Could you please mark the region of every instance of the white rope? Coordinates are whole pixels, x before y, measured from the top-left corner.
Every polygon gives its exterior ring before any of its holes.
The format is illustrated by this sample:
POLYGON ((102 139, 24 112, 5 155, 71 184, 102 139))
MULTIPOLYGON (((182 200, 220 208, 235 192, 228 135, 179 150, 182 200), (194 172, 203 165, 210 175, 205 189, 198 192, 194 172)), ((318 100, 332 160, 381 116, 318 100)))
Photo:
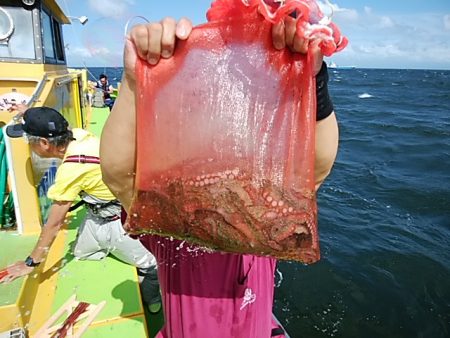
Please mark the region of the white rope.
POLYGON ((146 18, 142 16, 135 16, 131 18, 126 22, 126 24, 124 30, 124 37, 126 37, 128 33, 129 24, 134 20, 134 19, 139 18, 143 20, 147 23, 149 23, 149 20, 146 18))

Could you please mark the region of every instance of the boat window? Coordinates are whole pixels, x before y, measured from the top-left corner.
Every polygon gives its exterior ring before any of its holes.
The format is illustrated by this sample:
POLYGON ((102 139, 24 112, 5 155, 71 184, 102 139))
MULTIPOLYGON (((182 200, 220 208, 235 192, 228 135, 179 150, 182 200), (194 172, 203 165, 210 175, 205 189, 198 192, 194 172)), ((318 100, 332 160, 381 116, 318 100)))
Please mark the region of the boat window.
POLYGON ((36 59, 33 28, 33 23, 32 10, 28 10, 20 6, 0 6, 0 58, 29 59, 36 59))
POLYGON ((44 53, 46 61, 54 63, 64 62, 64 52, 62 38, 61 29, 61 25, 56 19, 52 17, 44 10, 42 10, 42 29, 43 33, 44 53))
POLYGON ((63 43, 61 31, 61 25, 57 20, 53 18, 53 27, 55 35, 54 34, 55 39, 56 55, 57 60, 59 61, 63 61, 65 60, 64 56, 63 43))
POLYGON ((48 58, 55 59, 55 53, 53 35, 52 24, 51 17, 44 11, 42 11, 42 24, 43 38, 44 46, 45 58, 48 58))

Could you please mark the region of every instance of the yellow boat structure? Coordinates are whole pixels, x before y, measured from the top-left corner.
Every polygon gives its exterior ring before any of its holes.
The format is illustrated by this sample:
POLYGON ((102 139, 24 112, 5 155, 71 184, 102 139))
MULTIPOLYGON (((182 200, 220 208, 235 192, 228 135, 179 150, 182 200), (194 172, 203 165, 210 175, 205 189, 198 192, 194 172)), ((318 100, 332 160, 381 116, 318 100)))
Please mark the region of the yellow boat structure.
MULTIPOLYGON (((0 337, 10 337, 14 330, 27 337, 42 337, 51 335, 37 335, 48 323, 49 319, 75 296, 76 301, 99 305, 105 300, 105 305, 88 326, 82 337, 152 337, 162 323, 161 315, 152 319, 153 327, 148 327, 148 317, 142 305, 136 269, 109 257, 101 261, 76 261, 70 253, 70 244, 76 236, 76 229, 85 211, 81 209, 72 214, 66 228, 60 232, 45 261, 29 276, 18 279, 8 284, 0 284, 0 337)), ((29 107, 48 106, 55 108, 64 115, 72 127, 87 128, 100 135, 102 126, 109 113, 108 108, 94 108, 90 106, 87 97, 88 92, 87 71, 67 68, 62 26, 71 22, 54 0, 7 0, 0 3, 0 126, 3 127, 18 118, 18 111, 11 111, 12 104, 24 104, 29 107)), ((31 251, 37 240, 50 203, 45 195, 58 165, 56 160, 43 160, 31 153, 25 139, 10 139, 1 133, 0 186, 1 223, 0 234, 0 269, 26 257, 31 251)))

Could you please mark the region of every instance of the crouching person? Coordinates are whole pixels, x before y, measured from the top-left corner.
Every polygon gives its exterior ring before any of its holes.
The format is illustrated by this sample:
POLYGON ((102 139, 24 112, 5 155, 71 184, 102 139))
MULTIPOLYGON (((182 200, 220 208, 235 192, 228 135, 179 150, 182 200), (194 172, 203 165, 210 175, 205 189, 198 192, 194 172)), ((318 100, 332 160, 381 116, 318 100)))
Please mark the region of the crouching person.
POLYGON ((57 170, 54 184, 49 189, 48 196, 53 202, 46 222, 42 229, 38 242, 28 257, 23 261, 19 261, 7 268, 8 274, 1 282, 6 282, 31 273, 34 267, 40 264, 44 259, 74 202, 79 195, 88 208, 86 217, 79 228, 73 250, 74 256, 79 259, 96 260, 101 260, 110 253, 122 261, 138 268, 144 300, 154 311, 158 311, 161 303, 157 275, 157 267, 155 258, 140 242, 127 236, 122 227, 120 215, 121 211, 120 204, 103 182, 100 168, 99 147, 99 139, 91 133, 82 129, 69 129, 67 120, 56 110, 46 107, 28 108, 24 113, 22 123, 17 124, 7 127, 6 132, 9 137, 26 137, 31 150, 39 156, 45 158, 58 158, 63 161, 57 170))

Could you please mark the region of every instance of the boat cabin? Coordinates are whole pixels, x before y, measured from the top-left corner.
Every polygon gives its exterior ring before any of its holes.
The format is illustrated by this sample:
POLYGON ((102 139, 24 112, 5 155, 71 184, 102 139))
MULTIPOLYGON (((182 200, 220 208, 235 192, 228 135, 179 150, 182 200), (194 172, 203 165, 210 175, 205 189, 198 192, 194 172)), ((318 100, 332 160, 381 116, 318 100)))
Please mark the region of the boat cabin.
POLYGON ((32 63, 53 65, 66 64, 62 31, 62 24, 69 24, 70 20, 66 17, 54 1, 47 1, 25 0, 21 1, 13 0, 2 1, 0 9, 0 62, 32 63))
MULTIPOLYGON (((30 107, 41 106, 49 106, 61 112, 73 127, 85 127, 88 107, 85 99, 86 83, 86 71, 72 71, 67 68, 62 25, 72 23, 54 0, 2 0, 0 4, 0 127, 10 123, 15 118, 21 118, 16 109, 20 104, 30 107)), ((9 139, 5 137, 5 144, 13 161, 9 163, 10 177, 10 185, 14 195, 18 228, 20 233, 39 233, 46 210, 45 194, 51 181, 41 186, 42 177, 51 177, 51 172, 55 172, 54 161, 44 160, 30 154, 27 143, 20 139, 9 139)))

